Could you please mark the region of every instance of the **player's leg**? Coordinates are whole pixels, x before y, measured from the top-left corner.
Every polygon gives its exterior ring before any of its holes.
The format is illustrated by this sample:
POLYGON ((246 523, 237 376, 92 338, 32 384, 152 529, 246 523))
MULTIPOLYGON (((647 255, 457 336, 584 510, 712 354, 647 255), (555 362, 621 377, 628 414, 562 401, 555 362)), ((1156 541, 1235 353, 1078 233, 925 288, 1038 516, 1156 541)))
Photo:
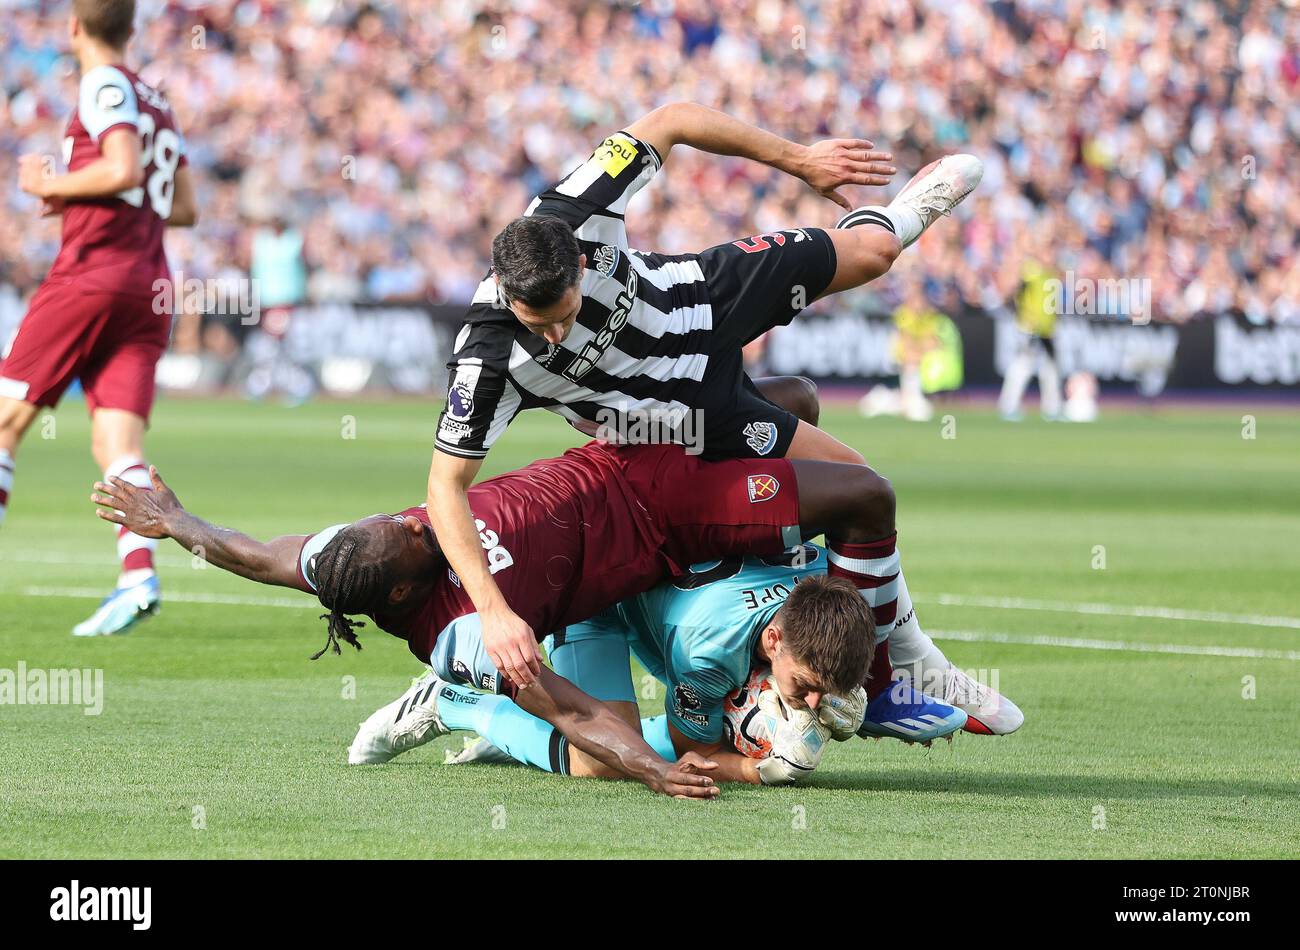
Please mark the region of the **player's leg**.
POLYGON ((854 464, 865 464, 865 458, 858 452, 819 428, 820 407, 816 384, 806 377, 783 376, 779 377, 766 377, 750 381, 753 388, 761 397, 798 418, 794 434, 784 454, 786 458, 816 459, 854 464))
POLYGON ((999 414, 1008 421, 1016 421, 1020 419, 1020 405, 1032 374, 1034 359, 1034 345, 1031 337, 1027 334, 1021 333, 1016 352, 1007 370, 998 400, 999 414))
POLYGON ((464 630, 449 629, 439 637, 430 660, 430 670, 393 701, 380 708, 362 723, 349 749, 348 764, 380 764, 443 735, 462 730, 493 736, 496 746, 515 759, 548 771, 567 772, 567 744, 550 724, 527 713, 506 696, 497 692, 502 680, 483 647, 481 638, 471 627, 464 630))
MULTIPOLYGON (((898 575, 898 601, 903 607, 894 609, 900 617, 883 642, 893 669, 887 677, 883 668, 876 671, 879 680, 893 679, 893 672, 907 677, 910 684, 921 691, 960 708, 968 714, 967 731, 1005 734, 1015 731, 1023 722, 1023 715, 1013 703, 984 684, 977 683, 953 665, 921 628, 910 598, 900 564, 898 575)), ((780 407, 795 414, 810 432, 830 438, 814 427, 820 417, 816 384, 803 377, 769 377, 754 380, 753 385, 760 394, 780 407)), ((817 459, 816 455, 800 453, 798 432, 786 457, 817 459)), ((865 464, 861 457, 827 458, 823 460, 865 464)))
MULTIPOLYGON (((630 673, 630 653, 625 626, 614 607, 588 621, 569 626, 548 638, 549 661, 554 671, 594 698, 603 702, 630 725, 639 726, 639 714, 630 673)), ((577 777, 612 778, 622 777, 593 757, 571 747, 561 734, 549 724, 512 704, 512 708, 503 708, 481 727, 472 729, 482 737, 450 761, 456 764, 479 761, 496 762, 511 759, 577 777), (531 735, 540 729, 545 735, 546 743, 552 750, 550 768, 520 754, 519 734, 531 735)), ((677 755, 666 755, 666 760, 675 761, 677 755)))
POLYGON ((23 436, 35 419, 38 409, 36 405, 17 399, 0 397, 0 527, 4 523, 10 495, 13 489, 17 448, 23 436))
MULTIPOLYGON (((484 692, 442 679, 432 668, 392 701, 376 711, 362 723, 349 748, 348 764, 383 764, 438 737, 456 731, 473 732, 486 738, 470 748, 477 750, 474 761, 502 762, 517 761, 548 771, 568 774, 568 741, 550 724, 522 709, 507 696, 484 692)), ((463 753, 453 761, 470 761, 463 753)))
MULTIPOLYGON (((151 486, 143 439, 154 400, 156 365, 166 346, 170 320, 167 315, 154 312, 151 298, 113 297, 112 302, 114 322, 96 348, 81 376, 92 421, 92 453, 106 480, 118 478, 147 491, 151 486)), ((161 602, 161 591, 153 560, 158 541, 142 537, 113 525, 120 568, 116 585, 94 613, 72 630, 75 636, 113 635, 127 631, 139 621, 158 612, 161 602)))
POLYGON ((1041 404, 1040 409, 1043 417, 1052 420, 1059 419, 1061 414, 1061 385, 1059 368, 1053 339, 1049 337, 1042 337, 1039 342, 1042 351, 1039 358, 1038 376, 1041 404))
MULTIPOLYGON (((877 655, 883 652, 889 657, 890 674, 903 673, 898 684, 882 691, 884 684, 875 681, 865 684, 872 702, 861 734, 867 736, 895 736, 921 742, 960 728, 979 733, 1008 733, 1018 728, 1024 718, 1014 704, 957 670, 922 630, 903 574, 894 521, 895 497, 889 482, 865 466, 850 467, 814 462, 794 462, 799 484, 801 523, 806 533, 825 532, 830 560, 829 574, 845 577, 857 586, 871 605, 877 629, 877 655), (962 714, 954 715, 925 701, 933 696, 962 714), (916 731, 917 722, 931 724, 922 734, 916 731)), ((873 663, 873 675, 878 677, 886 671, 873 663)))
POLYGON ((33 296, 26 314, 0 367, 0 525, 4 520, 13 488, 18 446, 42 407, 55 407, 66 389, 79 374, 109 313, 104 296, 79 294, 62 285, 43 283, 33 296))
POLYGON ((854 288, 877 278, 887 272, 900 252, 915 242, 925 230, 940 217, 948 215, 978 184, 983 174, 982 162, 973 155, 950 155, 929 164, 919 171, 887 206, 864 206, 845 215, 829 233, 833 242, 837 261, 834 277, 818 295, 823 296, 854 288))
MULTIPOLYGON (((517 761, 547 771, 586 777, 615 777, 602 763, 569 746, 567 739, 549 723, 524 710, 508 696, 478 690, 462 684, 486 685, 495 691, 499 678, 482 648, 481 638, 454 634, 441 636, 431 658, 431 670, 399 697, 378 710, 362 724, 349 749, 349 764, 378 764, 453 731, 475 732, 481 739, 450 760, 456 763, 517 761), (439 677, 437 670, 462 681, 456 684, 439 677)), ((628 723, 635 726, 640 721, 630 676, 630 656, 625 633, 613 609, 585 623, 572 626, 554 636, 551 658, 553 669, 592 696, 606 702, 628 723)))

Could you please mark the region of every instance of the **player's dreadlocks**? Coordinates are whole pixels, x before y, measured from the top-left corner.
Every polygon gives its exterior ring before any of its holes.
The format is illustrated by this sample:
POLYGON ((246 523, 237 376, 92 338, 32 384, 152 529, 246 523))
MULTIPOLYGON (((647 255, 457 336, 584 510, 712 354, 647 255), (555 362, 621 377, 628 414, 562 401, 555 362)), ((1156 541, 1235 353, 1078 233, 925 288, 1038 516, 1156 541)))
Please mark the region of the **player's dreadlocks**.
POLYGON ((345 641, 360 650, 361 646, 354 631, 365 623, 350 619, 347 614, 375 614, 385 607, 388 592, 391 588, 388 566, 384 557, 384 546, 374 533, 352 524, 341 531, 324 546, 316 560, 316 584, 319 601, 331 612, 320 616, 328 621, 327 643, 310 659, 315 660, 332 648, 335 654, 341 654, 340 641, 345 641))

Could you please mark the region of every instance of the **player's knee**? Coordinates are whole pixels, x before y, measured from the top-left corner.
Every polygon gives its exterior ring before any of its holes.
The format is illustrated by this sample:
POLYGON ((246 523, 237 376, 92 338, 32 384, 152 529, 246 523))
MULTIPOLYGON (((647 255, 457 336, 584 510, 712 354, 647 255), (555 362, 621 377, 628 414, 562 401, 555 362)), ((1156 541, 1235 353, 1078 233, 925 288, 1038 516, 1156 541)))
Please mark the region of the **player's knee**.
POLYGON ((890 480, 862 464, 848 473, 845 477, 851 480, 855 509, 861 520, 861 526, 881 533, 892 530, 896 506, 896 497, 890 480))
POLYGON ((863 273, 863 282, 874 280, 888 272, 901 252, 901 244, 896 236, 889 232, 879 228, 858 228, 859 238, 857 246, 856 263, 863 273))
POLYGON ((19 440, 34 421, 37 411, 37 406, 19 400, 9 399, 0 399, 0 436, 4 436, 6 443, 15 443, 19 440))
POLYGON ((820 405, 817 384, 808 377, 799 376, 789 377, 790 403, 789 410, 802 421, 814 426, 818 425, 820 413, 820 405))

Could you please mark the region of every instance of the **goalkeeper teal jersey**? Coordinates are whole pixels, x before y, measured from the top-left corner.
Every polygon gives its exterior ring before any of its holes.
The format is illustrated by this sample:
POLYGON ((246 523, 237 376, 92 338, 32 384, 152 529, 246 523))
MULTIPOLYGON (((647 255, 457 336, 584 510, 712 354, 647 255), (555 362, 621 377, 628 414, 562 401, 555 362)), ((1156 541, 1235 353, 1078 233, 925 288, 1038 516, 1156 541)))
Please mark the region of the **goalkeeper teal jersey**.
POLYGON ((724 698, 747 681, 759 636, 799 580, 812 574, 826 574, 828 560, 823 548, 807 544, 770 558, 739 557, 693 565, 688 574, 618 604, 612 611, 626 630, 632 651, 647 670, 667 685, 666 712, 672 724, 686 737, 706 743, 721 739, 724 698))

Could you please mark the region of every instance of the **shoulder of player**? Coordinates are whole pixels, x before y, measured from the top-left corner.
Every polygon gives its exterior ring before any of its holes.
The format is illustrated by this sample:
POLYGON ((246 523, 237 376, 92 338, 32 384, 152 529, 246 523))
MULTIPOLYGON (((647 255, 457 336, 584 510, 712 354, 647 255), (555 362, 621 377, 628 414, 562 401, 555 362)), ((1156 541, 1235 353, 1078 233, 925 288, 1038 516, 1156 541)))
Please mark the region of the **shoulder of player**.
POLYGON ((714 684, 725 693, 737 685, 726 685, 739 676, 742 681, 748 666, 748 656, 740 664, 732 654, 748 654, 748 640, 752 618, 746 618, 744 623, 728 622, 722 619, 712 622, 675 623, 666 616, 663 620, 665 652, 680 676, 693 678, 714 684), (737 666, 745 666, 745 671, 738 671, 737 666))
POLYGON ((82 78, 82 89, 86 89, 86 78, 92 77, 92 85, 102 86, 110 82, 124 87, 135 99, 138 107, 147 106, 165 114, 171 114, 171 106, 165 94, 142 79, 138 73, 124 66, 118 65, 103 65, 87 72, 82 78))
POLYGON ((79 84, 79 110, 90 105, 104 111, 116 109, 128 103, 134 105, 138 102, 137 90, 133 75, 123 67, 109 64, 104 64, 88 70, 82 74, 79 84))
POLYGON ((662 165, 662 158, 655 147, 649 143, 632 135, 626 130, 619 130, 607 136, 598 148, 597 153, 603 149, 616 150, 628 148, 632 149, 631 159, 643 154, 651 163, 657 171, 662 165))

